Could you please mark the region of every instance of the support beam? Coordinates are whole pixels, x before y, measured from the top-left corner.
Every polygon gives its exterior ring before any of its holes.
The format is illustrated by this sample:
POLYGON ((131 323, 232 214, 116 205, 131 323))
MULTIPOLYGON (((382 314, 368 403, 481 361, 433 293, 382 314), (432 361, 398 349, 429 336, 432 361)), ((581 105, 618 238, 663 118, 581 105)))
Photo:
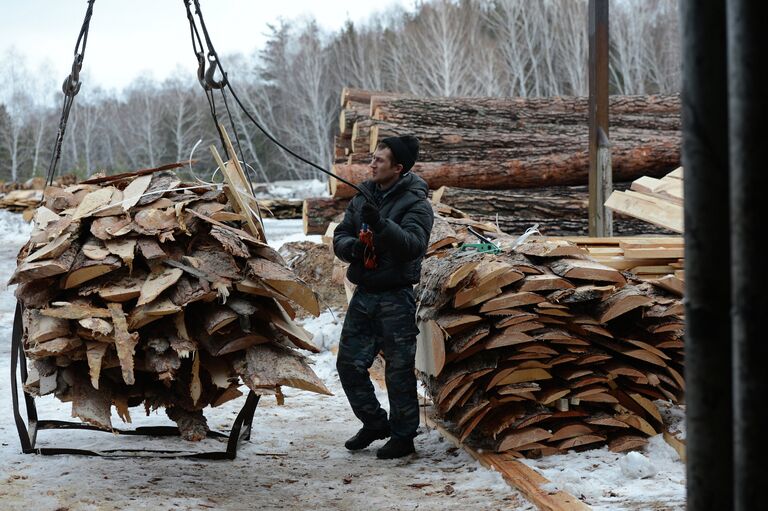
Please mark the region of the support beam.
POLYGON ((611 167, 608 122, 608 64, 609 42, 608 32, 609 6, 608 0, 590 0, 588 25, 589 41, 589 213, 589 236, 611 236, 610 211, 603 205, 611 192, 611 167))
POLYGON ((687 490, 687 508, 691 511, 733 509, 733 436, 730 292, 731 282, 729 271, 731 264, 729 239, 730 221, 727 199, 729 186, 725 0, 702 3, 692 0, 680 0, 680 13, 682 34, 683 162, 686 174, 684 193, 686 308, 685 354, 686 358, 687 490))
POLYGON ((765 192, 768 187, 768 178, 764 166, 765 141, 768 134, 765 121, 768 116, 768 84, 763 67, 768 49, 768 40, 763 23, 768 17, 768 9, 765 3, 745 0, 729 0, 727 9, 728 85, 731 210, 732 299, 734 375, 734 504, 732 509, 743 511, 760 508, 765 505, 765 491, 768 475, 765 465, 768 449, 764 436, 768 428, 768 409, 758 405, 768 393, 768 379, 765 372, 765 362, 768 358, 768 349, 763 330, 765 312, 768 308, 768 297, 765 292, 768 282, 768 272, 764 268, 765 253, 760 250, 761 241, 767 234, 765 192))

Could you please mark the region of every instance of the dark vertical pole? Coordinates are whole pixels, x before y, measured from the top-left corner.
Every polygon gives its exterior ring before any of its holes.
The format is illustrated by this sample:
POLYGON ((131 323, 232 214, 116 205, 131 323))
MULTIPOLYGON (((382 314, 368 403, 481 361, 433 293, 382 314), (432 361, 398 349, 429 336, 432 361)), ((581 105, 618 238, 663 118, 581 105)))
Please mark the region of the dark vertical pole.
POLYGON ((768 39, 763 24, 768 18, 767 3, 744 0, 729 0, 727 13, 729 126, 732 280, 734 400, 734 434, 735 510, 749 510, 765 508, 765 491, 768 486, 768 442, 764 439, 768 428, 768 410, 763 404, 768 392, 768 374, 765 369, 768 357, 764 318, 768 307, 768 273, 764 253, 759 248, 768 233, 768 211, 765 194, 768 189, 768 175, 765 168, 765 144, 768 139, 768 80, 765 76, 765 64, 768 53, 768 39))
POLYGON ((687 508, 691 511, 733 509, 732 391, 730 294, 731 284, 730 272, 731 264, 729 236, 730 224, 728 197, 729 184, 725 1, 698 2, 694 0, 680 0, 682 42, 682 98, 684 189, 686 316, 685 354, 686 359, 687 485, 687 508))
POLYGON ((608 23, 609 13, 608 0, 590 0, 588 22, 589 44, 589 232, 590 236, 610 236, 610 229, 606 229, 606 210, 604 203, 607 198, 606 188, 610 194, 610 186, 607 186, 606 177, 611 177, 610 157, 608 121, 608 23))

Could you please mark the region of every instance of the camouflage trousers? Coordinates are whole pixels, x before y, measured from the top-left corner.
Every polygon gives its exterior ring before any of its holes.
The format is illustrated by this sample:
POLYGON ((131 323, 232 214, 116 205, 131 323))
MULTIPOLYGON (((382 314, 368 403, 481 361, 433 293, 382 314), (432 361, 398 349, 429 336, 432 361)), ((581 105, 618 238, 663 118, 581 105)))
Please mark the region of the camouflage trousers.
POLYGON ((416 385, 415 368, 416 338, 418 331, 415 318, 416 306, 413 288, 409 288, 379 292, 370 292, 358 288, 350 302, 342 330, 337 361, 337 368, 342 385, 353 411, 366 429, 385 429, 389 422, 392 438, 413 438, 419 425, 419 408, 416 385), (383 351, 385 362, 385 380, 388 393, 390 413, 388 419, 377 398, 368 371, 379 351, 383 351))

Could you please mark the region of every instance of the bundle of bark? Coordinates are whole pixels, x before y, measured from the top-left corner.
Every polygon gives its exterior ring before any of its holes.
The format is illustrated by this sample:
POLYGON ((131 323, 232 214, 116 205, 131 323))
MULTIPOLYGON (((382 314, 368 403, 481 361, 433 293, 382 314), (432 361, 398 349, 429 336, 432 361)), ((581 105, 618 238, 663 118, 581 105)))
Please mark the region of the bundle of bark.
POLYGON ((124 421, 130 422, 129 408, 142 404, 147 411, 165 407, 185 438, 199 441, 208 430, 201 410, 239 397, 242 383, 258 394, 271 394, 282 400, 281 385, 326 394, 330 393, 297 349, 319 351, 311 342, 312 335, 293 322, 298 306, 315 315, 320 311, 316 295, 286 267, 281 256, 267 245, 253 213, 255 198, 243 195, 245 188, 230 163, 224 167, 228 185, 216 188, 182 182, 172 171, 95 178, 74 186, 46 188, 44 203, 34 215, 34 232, 18 256, 18 266, 9 283, 19 284, 15 294, 23 306, 23 346, 31 365, 26 391, 36 395, 54 394, 59 400, 72 403, 72 415, 100 428, 112 429, 110 414, 112 405, 124 421))
MULTIPOLYGON (((683 306, 680 298, 666 289, 595 261, 586 250, 564 239, 540 237, 518 238, 495 232, 491 225, 485 234, 503 249, 501 253, 484 253, 476 248, 457 248, 457 243, 479 241, 453 220, 438 217, 417 293, 421 301, 419 313, 421 331, 416 364, 441 420, 462 439, 487 449, 531 457, 557 453, 584 446, 593 447, 607 443, 614 452, 643 446, 648 436, 663 432, 662 417, 654 403, 655 399, 679 403, 683 397, 683 306)), ((476 231, 484 226, 473 224, 476 231)))
MULTIPOLYGON (((415 97, 397 93, 343 88, 338 131, 334 141, 334 173, 356 185, 371 176, 368 166, 371 154, 385 136, 412 134, 420 139, 420 156, 413 170, 436 192, 442 188, 440 201, 463 210, 479 221, 497 221, 506 232, 515 232, 520 223, 537 223, 547 235, 582 235, 588 233, 588 102, 586 97, 510 98, 437 98, 415 97)), ((613 181, 617 189, 625 190, 631 181, 641 176, 658 177, 679 166, 681 141, 680 100, 678 95, 612 96, 610 100, 610 135, 613 181)), ((346 203, 328 201, 325 197, 305 200, 304 213, 306 234, 321 234, 346 203)), ((671 233, 669 227, 650 225, 617 213, 614 225, 616 234, 671 233)), ((352 187, 335 179, 329 179, 329 193, 337 201, 346 201, 356 193, 352 187)))

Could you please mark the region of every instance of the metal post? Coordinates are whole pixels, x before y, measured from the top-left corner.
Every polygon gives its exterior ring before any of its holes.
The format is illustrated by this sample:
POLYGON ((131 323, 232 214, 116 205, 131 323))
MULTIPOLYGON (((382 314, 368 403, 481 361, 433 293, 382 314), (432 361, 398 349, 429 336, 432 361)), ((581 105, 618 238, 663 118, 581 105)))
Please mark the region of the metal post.
POLYGON ((609 12, 608 0, 590 0, 588 25, 589 41, 589 232, 590 236, 612 236, 611 215, 603 204, 610 194, 612 186, 609 139, 608 118, 608 23, 609 12))
POLYGON ((728 201, 729 180, 725 9, 725 1, 698 2, 694 0, 680 0, 682 42, 682 99, 684 188, 685 262, 686 298, 685 302, 686 334, 685 338, 686 378, 687 509, 691 511, 714 510, 720 511, 733 508, 733 441, 730 271, 731 265, 729 236, 730 224, 728 201))
POLYGON ((768 286, 768 272, 765 268, 765 253, 759 249, 768 232, 766 220, 765 193, 768 188, 768 178, 764 166, 764 148, 768 130, 765 123, 768 118, 768 85, 763 64, 768 53, 768 40, 763 25, 768 16, 766 3, 743 0, 729 0, 727 5, 728 91, 729 120, 732 287, 734 398, 734 510, 750 510, 764 508, 768 470, 765 466, 768 450, 764 436, 768 428, 768 411, 762 403, 768 393, 768 378, 765 367, 768 351, 763 325, 768 302, 765 290, 768 286))

